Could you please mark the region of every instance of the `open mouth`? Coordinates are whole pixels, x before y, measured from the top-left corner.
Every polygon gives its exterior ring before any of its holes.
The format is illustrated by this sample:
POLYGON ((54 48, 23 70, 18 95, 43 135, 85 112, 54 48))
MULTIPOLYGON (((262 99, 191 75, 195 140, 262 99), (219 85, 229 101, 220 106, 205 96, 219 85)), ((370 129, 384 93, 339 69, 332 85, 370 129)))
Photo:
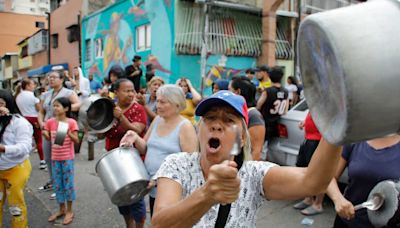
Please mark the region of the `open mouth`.
POLYGON ((217 152, 218 150, 221 146, 220 139, 216 138, 210 138, 208 142, 208 145, 210 152, 217 152))

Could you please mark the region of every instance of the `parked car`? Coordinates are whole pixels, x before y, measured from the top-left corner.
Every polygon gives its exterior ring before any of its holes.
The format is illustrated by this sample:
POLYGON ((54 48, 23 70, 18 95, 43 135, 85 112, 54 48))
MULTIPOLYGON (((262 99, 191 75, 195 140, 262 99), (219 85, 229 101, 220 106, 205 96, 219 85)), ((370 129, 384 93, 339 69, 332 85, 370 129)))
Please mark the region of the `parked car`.
MULTIPOLYGON (((269 142, 267 156, 267 160, 283 166, 295 166, 300 146, 304 140, 304 131, 298 127, 300 121, 304 121, 309 111, 307 104, 305 99, 303 99, 286 113, 286 114, 282 116, 278 125, 279 133, 279 137, 274 139, 269 142)), ((341 177, 339 182, 344 183, 348 183, 347 168, 346 168, 341 177)))
POLYGON ((304 99, 303 99, 286 113, 286 114, 282 116, 278 125, 279 133, 280 137, 274 139, 269 142, 267 156, 267 160, 276 163, 280 165, 291 166, 295 166, 300 146, 304 140, 304 131, 298 127, 299 122, 305 120, 308 113, 308 108, 307 104, 304 99))

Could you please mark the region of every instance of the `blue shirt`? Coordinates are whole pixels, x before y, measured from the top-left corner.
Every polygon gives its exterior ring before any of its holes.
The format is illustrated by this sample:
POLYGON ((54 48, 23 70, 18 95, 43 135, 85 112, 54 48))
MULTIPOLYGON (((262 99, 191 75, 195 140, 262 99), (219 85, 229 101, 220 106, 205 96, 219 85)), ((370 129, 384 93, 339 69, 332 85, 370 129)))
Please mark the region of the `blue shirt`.
POLYGON ((90 88, 92 93, 97 93, 97 90, 102 88, 101 84, 97 81, 93 79, 93 80, 90 81, 90 88))
MULTIPOLYGON (((384 180, 392 180, 397 181, 400 177, 400 143, 382 149, 376 150, 364 141, 359 143, 353 144, 344 147, 342 156, 347 162, 349 182, 344 194, 345 198, 355 205, 362 203, 367 200, 370 192, 375 186, 375 185, 384 180)), ((349 220, 341 219, 350 227, 361 227, 359 228, 373 227, 369 221, 366 209, 356 211, 355 219, 349 220)))

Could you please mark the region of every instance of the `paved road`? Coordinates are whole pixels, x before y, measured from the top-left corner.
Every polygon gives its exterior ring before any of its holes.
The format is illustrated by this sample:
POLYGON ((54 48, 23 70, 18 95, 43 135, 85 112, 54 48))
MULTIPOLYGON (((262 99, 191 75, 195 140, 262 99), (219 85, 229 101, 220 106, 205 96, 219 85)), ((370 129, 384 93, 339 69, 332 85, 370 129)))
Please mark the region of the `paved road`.
MULTIPOLYGON (((97 160, 104 152, 104 142, 100 141, 95 146, 95 161, 87 161, 87 143, 83 144, 80 154, 77 154, 75 161, 75 180, 77 191, 77 199, 74 205, 75 221, 67 227, 74 228, 90 227, 103 228, 113 228, 124 227, 124 222, 117 209, 110 201, 98 177, 96 176, 94 168, 97 160)), ((334 213, 332 205, 329 201, 325 201, 325 211, 323 214, 313 217, 314 223, 310 226, 301 225, 301 222, 305 217, 292 208, 294 201, 266 201, 258 213, 257 227, 273 227, 292 228, 301 227, 324 228, 331 227, 334 219, 334 213)), ((33 168, 31 177, 28 183, 25 197, 28 205, 28 211, 29 227, 34 228, 61 227, 62 219, 58 220, 53 227, 47 220, 51 213, 56 211, 58 207, 57 203, 53 200, 49 200, 50 192, 40 192, 36 189, 45 183, 48 177, 48 173, 38 169, 38 156, 35 152, 31 157, 32 166, 33 168)), ((3 227, 10 227, 10 216, 7 209, 4 207, 4 218, 3 227)), ((148 220, 145 227, 150 227, 148 220)))

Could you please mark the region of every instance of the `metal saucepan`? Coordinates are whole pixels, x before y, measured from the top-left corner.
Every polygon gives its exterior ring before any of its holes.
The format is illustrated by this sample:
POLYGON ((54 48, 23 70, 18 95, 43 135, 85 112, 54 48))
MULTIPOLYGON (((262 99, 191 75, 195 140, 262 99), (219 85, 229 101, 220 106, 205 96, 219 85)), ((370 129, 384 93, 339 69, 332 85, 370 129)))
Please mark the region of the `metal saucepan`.
POLYGON ((399 195, 400 189, 400 182, 396 183, 390 180, 386 180, 378 183, 371 191, 369 195, 368 200, 372 200, 374 196, 379 195, 384 196, 384 201, 380 208, 376 210, 367 210, 369 221, 376 227, 400 227, 400 193, 399 195))
POLYGON ((399 63, 400 55, 400 43, 398 39, 400 32, 399 20, 400 16, 400 0, 382 0, 378 1, 369 1, 365 3, 311 15, 306 17, 299 28, 298 43, 299 62, 304 88, 305 96, 315 123, 324 138, 332 144, 344 144, 376 138, 398 132, 400 128, 400 103, 398 99, 400 95, 399 63), (377 115, 384 116, 384 121, 378 120, 377 115))
POLYGON ((95 96, 91 96, 83 101, 79 113, 79 120, 80 127, 87 127, 91 131, 97 133, 104 133, 108 131, 114 125, 116 121, 113 115, 113 111, 115 106, 114 102, 110 99, 102 97, 98 95, 93 95, 95 96))
POLYGON ((134 147, 121 147, 110 151, 101 157, 97 163, 95 169, 103 184, 113 204, 120 206, 130 205, 138 201, 150 191, 147 187, 150 178, 138 152, 134 147))
POLYGON ((58 125, 55 138, 54 143, 55 144, 62 146, 64 143, 65 138, 68 132, 69 126, 70 125, 66 122, 59 121, 58 124, 58 125))

